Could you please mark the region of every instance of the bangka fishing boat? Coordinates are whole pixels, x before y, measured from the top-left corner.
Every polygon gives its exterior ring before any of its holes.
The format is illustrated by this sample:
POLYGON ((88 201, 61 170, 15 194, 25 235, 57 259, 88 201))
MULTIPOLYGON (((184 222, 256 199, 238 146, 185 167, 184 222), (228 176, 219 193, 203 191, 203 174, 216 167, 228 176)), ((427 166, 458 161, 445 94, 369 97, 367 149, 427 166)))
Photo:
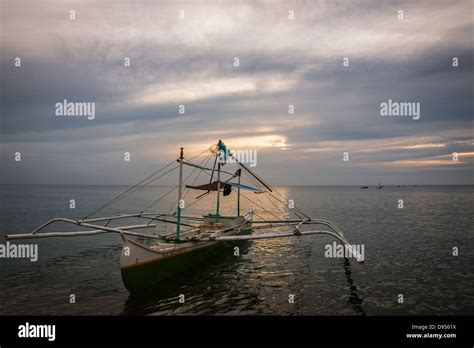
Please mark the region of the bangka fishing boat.
POLYGON ((286 198, 262 179, 246 165, 240 162, 223 142, 219 140, 217 144, 189 159, 184 156, 184 149, 181 148, 179 158, 153 173, 81 219, 56 218, 48 221, 30 233, 22 234, 10 234, 5 237, 10 240, 40 238, 89 236, 107 233, 115 233, 121 236, 123 245, 120 266, 123 281, 126 288, 131 292, 147 289, 166 279, 172 278, 211 256, 223 247, 243 241, 306 236, 311 235, 329 235, 340 241, 352 254, 358 262, 363 262, 363 257, 351 246, 342 232, 335 224, 328 220, 311 218, 294 206, 288 207, 286 198), (139 212, 130 214, 118 214, 102 217, 92 217, 100 211, 114 204, 141 188, 146 187, 168 174, 178 171, 178 185, 163 195, 139 212), (210 195, 214 195, 216 204, 212 213, 200 216, 183 214, 191 205, 210 195), (148 211, 177 189, 177 195, 173 211, 167 212, 148 211), (233 190, 237 191, 235 214, 225 215, 221 213, 221 200, 230 196, 233 190), (56 223, 64 223, 80 227, 86 230, 63 232, 44 232, 45 228, 56 223), (241 212, 241 199, 247 199, 254 207, 243 215, 241 212), (111 226, 120 220, 137 219, 143 223, 111 226), (185 196, 195 190, 205 191, 189 203, 185 196), (267 199, 276 210, 271 211, 255 201, 267 199), (303 228, 314 225, 325 225, 329 230, 307 230, 303 228), (204 172, 210 179, 205 183, 196 186, 197 180, 204 172), (227 170, 232 164, 238 168, 235 172, 227 170), (184 178, 184 169, 188 167, 191 173, 184 178), (250 198, 246 193, 255 194, 256 199, 250 198), (196 159, 205 156, 200 163, 196 163, 196 159), (212 158, 215 165, 207 166, 212 158), (174 226, 172 233, 167 227, 174 226), (137 232, 140 228, 148 232, 137 232))

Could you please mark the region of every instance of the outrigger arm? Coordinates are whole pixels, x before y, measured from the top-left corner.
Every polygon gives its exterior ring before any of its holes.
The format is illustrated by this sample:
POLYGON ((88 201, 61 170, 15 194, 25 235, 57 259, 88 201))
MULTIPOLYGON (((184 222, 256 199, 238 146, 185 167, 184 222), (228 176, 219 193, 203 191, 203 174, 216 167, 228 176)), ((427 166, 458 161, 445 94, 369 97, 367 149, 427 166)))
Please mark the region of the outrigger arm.
POLYGON ((303 236, 320 234, 324 234, 329 235, 337 239, 346 246, 346 247, 356 258, 357 262, 362 263, 364 262, 364 258, 357 251, 346 239, 342 237, 338 234, 334 232, 321 230, 315 230, 313 231, 302 231, 298 233, 294 232, 269 233, 257 235, 249 235, 227 236, 218 236, 214 238, 211 238, 208 240, 223 241, 253 240, 288 237, 303 236))
POLYGON ((63 218, 57 218, 49 221, 44 226, 48 225, 54 222, 63 222, 94 229, 89 231, 54 232, 36 233, 38 231, 36 230, 30 233, 22 234, 10 234, 5 236, 6 240, 22 239, 56 237, 69 237, 93 235, 104 233, 115 233, 159 239, 163 237, 149 234, 131 232, 127 230, 154 227, 156 225, 145 224, 147 225, 134 225, 119 227, 110 227, 91 224, 63 218))
MULTIPOLYGON (((252 220, 253 212, 249 212, 250 215, 246 216, 244 222, 240 225, 233 226, 228 228, 206 233, 199 234, 186 238, 186 240, 200 242, 221 241, 258 240, 263 239, 306 236, 311 235, 324 234, 329 235, 339 240, 355 257, 358 262, 364 262, 363 256, 359 254, 355 248, 349 243, 340 229, 330 221, 321 219, 312 219, 308 218, 300 221, 296 220, 288 221, 283 220, 263 221, 253 221, 252 224, 265 223, 270 223, 270 226, 260 226, 265 228, 278 227, 293 226, 293 231, 247 235, 220 235, 237 227, 240 231, 245 224, 252 220), (315 224, 324 225, 330 228, 332 231, 317 230, 305 231, 300 230, 301 226, 315 224)), ((6 235, 6 240, 38 238, 88 236, 106 233, 117 233, 123 235, 135 236, 170 241, 170 236, 160 236, 147 233, 143 233, 131 232, 130 230, 155 227, 154 224, 131 225, 118 227, 111 227, 93 224, 89 223, 92 221, 105 221, 109 222, 116 219, 135 217, 150 219, 163 220, 157 217, 147 216, 153 214, 129 214, 110 217, 83 220, 75 220, 63 218, 57 218, 50 220, 32 232, 24 234, 12 234, 6 235), (62 222, 93 229, 88 231, 54 232, 37 233, 41 230, 54 222, 62 222)), ((198 232, 200 228, 194 228, 183 233, 185 234, 192 232, 198 232)), ((166 221, 170 222, 177 223, 172 221, 166 221)), ((193 225, 187 225, 193 227, 193 225)))
POLYGON ((320 235, 324 234, 329 235, 339 240, 356 259, 360 263, 364 263, 364 257, 349 243, 340 229, 330 221, 321 219, 312 219, 308 218, 301 221, 295 226, 293 231, 289 232, 269 233, 249 235, 236 235, 226 236, 212 235, 206 239, 200 239, 200 241, 230 241, 253 240, 290 237, 313 235, 320 235), (309 231, 300 231, 301 226, 305 224, 317 224, 326 225, 334 231, 315 230, 309 231))
MULTIPOLYGON (((30 233, 16 234, 9 234, 4 237, 8 240, 37 238, 58 237, 70 237, 95 235, 105 233, 122 233, 127 235, 154 238, 155 239, 164 239, 164 236, 158 236, 151 234, 129 232, 129 230, 151 228, 156 227, 156 225, 151 223, 136 225, 131 225, 116 227, 109 227, 107 226, 111 221, 120 219, 135 218, 144 219, 154 221, 177 224, 177 221, 169 220, 164 217, 176 217, 169 214, 143 213, 137 213, 135 214, 124 214, 106 217, 94 218, 89 219, 75 220, 64 218, 55 218, 46 222, 34 230, 30 233), (93 229, 88 231, 51 232, 40 232, 46 227, 56 222, 60 222, 93 229), (100 221, 106 221, 105 225, 90 224, 92 222, 98 222, 100 221)), ((181 225, 188 227, 194 228, 197 226, 190 224, 181 222, 181 225)), ((190 217, 185 217, 181 217, 187 219, 193 219, 190 217)))

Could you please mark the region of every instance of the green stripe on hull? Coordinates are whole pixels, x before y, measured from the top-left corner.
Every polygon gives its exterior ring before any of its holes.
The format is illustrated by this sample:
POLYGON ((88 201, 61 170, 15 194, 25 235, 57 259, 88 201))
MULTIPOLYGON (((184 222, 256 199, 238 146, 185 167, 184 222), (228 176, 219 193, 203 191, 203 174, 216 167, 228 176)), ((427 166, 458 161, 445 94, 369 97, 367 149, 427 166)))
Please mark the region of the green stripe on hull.
POLYGON ((131 292, 143 291, 156 285, 163 280, 173 278, 179 273, 192 268, 201 262, 221 251, 228 243, 215 243, 208 246, 178 255, 137 266, 121 270, 123 282, 126 288, 131 292))

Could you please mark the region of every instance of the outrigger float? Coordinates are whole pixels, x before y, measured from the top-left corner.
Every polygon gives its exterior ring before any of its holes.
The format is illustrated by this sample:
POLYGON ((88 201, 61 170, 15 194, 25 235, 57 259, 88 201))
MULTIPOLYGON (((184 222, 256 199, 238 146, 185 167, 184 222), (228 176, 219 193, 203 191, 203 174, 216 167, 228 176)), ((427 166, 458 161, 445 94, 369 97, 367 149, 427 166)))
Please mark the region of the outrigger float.
POLYGON ((6 240, 60 237, 90 236, 108 233, 115 233, 121 236, 123 244, 120 266, 124 285, 131 292, 148 289, 164 279, 172 278, 214 254, 224 246, 242 241, 315 235, 330 235, 343 244, 359 262, 364 262, 363 257, 349 243, 341 230, 329 220, 311 218, 295 207, 288 208, 287 199, 236 158, 223 142, 219 142, 191 159, 185 158, 182 147, 179 158, 150 175, 83 218, 76 220, 64 218, 55 218, 46 222, 30 233, 6 235, 6 240), (103 209, 112 205, 139 189, 151 184, 166 175, 178 171, 179 184, 141 211, 131 214, 119 214, 102 217, 91 217, 103 209), (182 213, 196 202, 211 194, 215 193, 215 212, 202 216, 187 216, 182 213), (159 201, 177 189, 178 191, 174 211, 167 213, 149 212, 159 201), (230 195, 233 189, 237 189, 237 199, 236 214, 221 215, 221 199, 230 195), (64 223, 81 227, 87 230, 63 232, 44 232, 45 228, 56 223, 64 223), (241 201, 242 197, 261 210, 251 210, 241 215, 241 201), (205 191, 191 202, 185 201, 185 196, 192 190, 201 190, 205 191), (143 223, 111 226, 115 221, 137 219, 143 223), (206 184, 194 185, 203 172, 210 177, 206 184), (330 230, 305 230, 304 226, 323 225, 330 230), (261 202, 260 197, 266 199, 275 210, 271 211, 255 201, 261 202), (238 166, 236 171, 223 170, 224 165, 232 166, 228 163, 238 166), (184 167, 192 168, 192 172, 183 180, 184 167), (252 199, 242 191, 247 191, 256 195, 257 199, 252 199), (204 154, 205 158, 198 164, 194 160, 204 154), (170 233, 165 226, 175 225, 174 231, 170 233), (214 165, 207 168, 207 163, 214 157, 214 165), (198 170, 191 184, 186 184, 198 170), (144 239, 151 241, 150 245, 143 244, 144 239), (145 233, 135 231, 140 229, 150 231, 145 233))

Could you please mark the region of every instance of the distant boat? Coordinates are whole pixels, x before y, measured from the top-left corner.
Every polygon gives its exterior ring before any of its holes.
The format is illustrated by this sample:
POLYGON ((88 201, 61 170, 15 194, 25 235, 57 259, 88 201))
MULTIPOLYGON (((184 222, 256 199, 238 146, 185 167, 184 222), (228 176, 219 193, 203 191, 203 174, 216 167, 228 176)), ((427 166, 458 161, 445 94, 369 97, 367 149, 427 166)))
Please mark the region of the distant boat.
POLYGON ((382 189, 383 187, 379 181, 379 183, 377 189, 382 189))
POLYGON ((368 186, 361 186, 361 189, 368 189, 368 186))

